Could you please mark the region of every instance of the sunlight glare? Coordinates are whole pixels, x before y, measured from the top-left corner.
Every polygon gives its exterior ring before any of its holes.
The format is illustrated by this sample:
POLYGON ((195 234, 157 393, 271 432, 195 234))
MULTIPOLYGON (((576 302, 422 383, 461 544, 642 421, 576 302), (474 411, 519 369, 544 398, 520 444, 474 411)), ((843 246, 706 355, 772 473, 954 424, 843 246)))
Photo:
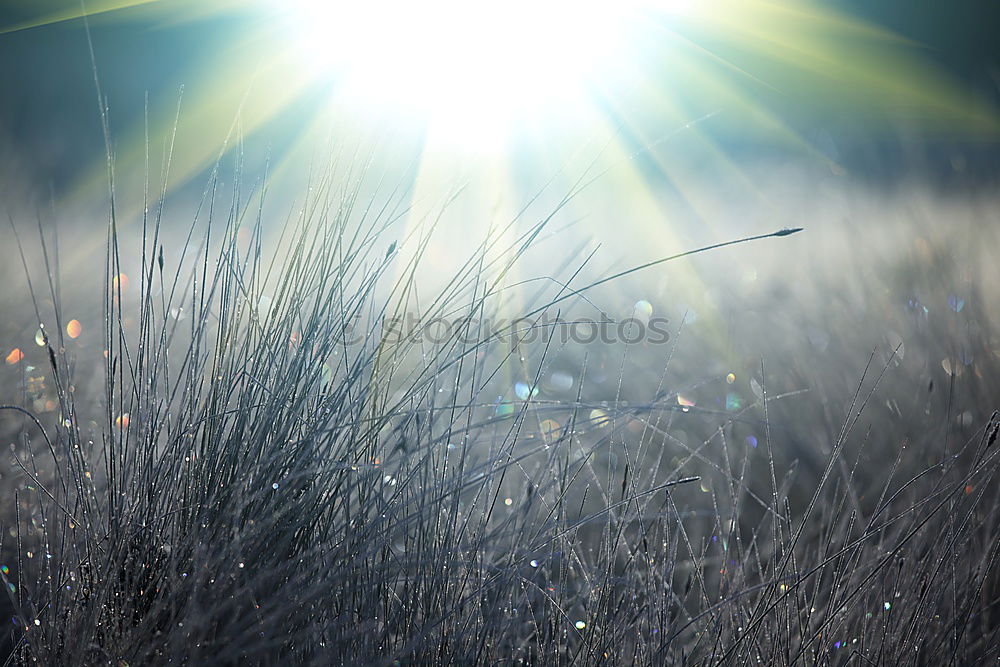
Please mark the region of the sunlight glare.
POLYGON ((489 141, 544 112, 572 113, 575 105, 587 103, 596 87, 618 69, 638 7, 634 1, 584 0, 510 0, 503 2, 440 0, 419 3, 402 0, 354 1, 294 0, 290 4, 291 38, 296 42, 314 76, 328 78, 336 84, 337 96, 375 108, 391 107, 401 116, 416 117, 435 127, 443 126, 466 139, 489 141))

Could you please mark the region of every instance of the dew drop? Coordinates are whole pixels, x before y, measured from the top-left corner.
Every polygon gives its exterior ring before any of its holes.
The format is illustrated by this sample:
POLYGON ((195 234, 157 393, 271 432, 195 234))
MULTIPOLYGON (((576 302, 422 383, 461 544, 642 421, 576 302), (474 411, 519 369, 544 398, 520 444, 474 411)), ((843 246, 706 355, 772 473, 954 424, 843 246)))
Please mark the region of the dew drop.
POLYGON ((594 426, 600 427, 604 427, 609 425, 611 421, 610 417, 604 410, 596 408, 590 411, 589 419, 594 426))

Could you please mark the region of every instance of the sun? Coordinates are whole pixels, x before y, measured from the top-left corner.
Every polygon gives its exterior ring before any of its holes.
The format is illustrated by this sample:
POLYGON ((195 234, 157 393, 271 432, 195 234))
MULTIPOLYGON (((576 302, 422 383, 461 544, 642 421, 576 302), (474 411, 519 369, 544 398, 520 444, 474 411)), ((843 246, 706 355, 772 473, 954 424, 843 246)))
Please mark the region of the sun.
POLYGON ((642 6, 628 0, 509 0, 502 2, 447 0, 373 0, 365 2, 310 0, 282 1, 280 31, 297 50, 312 76, 334 83, 340 99, 348 103, 393 110, 400 120, 448 128, 448 134, 465 143, 495 142, 540 116, 557 110, 566 115, 586 105, 628 65, 630 46, 641 24, 642 6))

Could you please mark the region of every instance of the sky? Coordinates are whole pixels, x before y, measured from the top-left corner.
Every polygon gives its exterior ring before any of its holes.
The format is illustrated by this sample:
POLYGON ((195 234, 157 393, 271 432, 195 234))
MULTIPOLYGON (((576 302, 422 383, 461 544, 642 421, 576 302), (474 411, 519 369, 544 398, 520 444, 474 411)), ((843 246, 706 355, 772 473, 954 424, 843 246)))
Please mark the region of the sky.
MULTIPOLYGON (((710 59, 726 60, 747 71, 734 73, 731 68, 718 75, 741 99, 767 111, 782 129, 861 178, 892 178, 917 166, 933 178, 953 178, 952 160, 960 154, 963 180, 993 182, 997 172, 997 133, 955 116, 942 122, 930 110, 905 100, 871 104, 898 79, 892 63, 871 61, 872 70, 886 69, 883 76, 859 85, 832 65, 828 81, 811 71, 795 71, 796 53, 777 54, 734 43, 717 17, 680 29, 710 59)), ((124 154, 142 130, 145 115, 168 126, 179 98, 185 111, 204 124, 204 133, 223 134, 239 95, 255 85, 264 98, 273 96, 268 84, 251 83, 249 70, 259 66, 268 19, 253 2, 203 3, 164 0, 91 16, 91 34, 102 90, 107 100, 115 150, 124 154), (198 117, 199 105, 221 107, 210 119, 198 117)), ((33 181, 60 193, 73 191, 103 159, 103 140, 86 33, 81 19, 45 22, 62 10, 72 14, 78 3, 6 1, 0 9, 0 143, 33 181)), ((1000 12, 995 2, 914 3, 901 0, 846 1, 816 4, 908 41, 894 44, 891 58, 916 62, 913 86, 942 91, 957 108, 981 108, 991 115, 1000 99, 1000 49, 993 38, 1000 12)), ((694 88, 709 88, 681 77, 667 54, 660 63, 651 58, 642 65, 647 82, 663 81, 664 96, 676 102, 674 115, 663 121, 653 104, 627 87, 609 88, 595 105, 611 124, 618 124, 623 151, 639 150, 686 120, 699 123, 699 130, 730 159, 738 162, 801 149, 759 128, 744 109, 710 94, 692 94, 694 88)), ((318 76, 284 93, 279 111, 264 113, 247 135, 261 137, 268 150, 279 154, 295 145, 298 131, 328 109, 327 96, 336 83, 318 76)), ((842 49, 830 51, 834 60, 852 58, 853 47, 846 39, 842 49)), ((761 24, 760 31, 799 30, 797 24, 761 24)), ((532 162, 534 151, 511 151, 510 161, 532 162)), ((561 120, 537 131, 546 136, 559 132, 561 120)), ((204 160, 191 165, 193 173, 205 168, 204 160)), ((464 147, 467 143, 461 136, 451 143, 464 147)), ((92 8, 115 3, 92 2, 92 8)), ((701 64, 691 72, 704 74, 701 64)))

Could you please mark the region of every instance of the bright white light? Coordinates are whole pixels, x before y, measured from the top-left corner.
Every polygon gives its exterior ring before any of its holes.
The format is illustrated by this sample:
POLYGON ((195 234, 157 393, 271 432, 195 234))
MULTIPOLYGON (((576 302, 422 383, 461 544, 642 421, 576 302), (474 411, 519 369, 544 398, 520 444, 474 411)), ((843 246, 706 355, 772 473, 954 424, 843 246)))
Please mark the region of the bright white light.
POLYGON ((574 104, 586 104, 592 92, 616 67, 616 60, 627 43, 629 23, 634 20, 634 0, 354 0, 285 0, 281 6, 291 19, 290 38, 297 42, 314 74, 335 80, 339 98, 398 110, 401 116, 419 118, 464 140, 487 141, 530 121, 541 112, 573 113, 574 104))

